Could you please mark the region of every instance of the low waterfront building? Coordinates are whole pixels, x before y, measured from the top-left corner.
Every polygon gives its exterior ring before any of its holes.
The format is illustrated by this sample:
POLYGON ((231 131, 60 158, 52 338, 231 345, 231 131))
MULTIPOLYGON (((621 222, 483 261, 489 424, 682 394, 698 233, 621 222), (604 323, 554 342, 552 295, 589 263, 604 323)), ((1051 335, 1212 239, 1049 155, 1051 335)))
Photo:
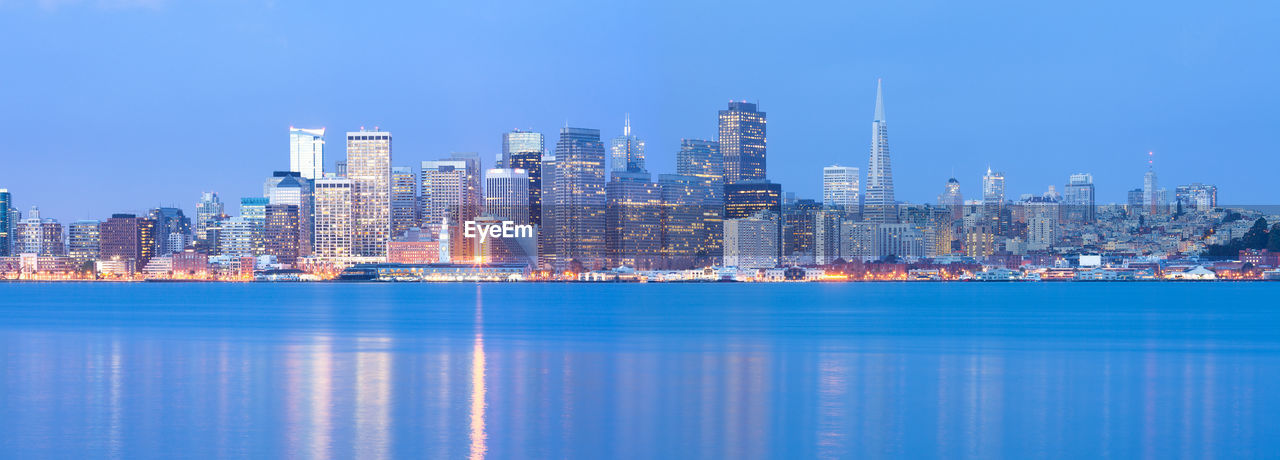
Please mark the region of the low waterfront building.
POLYGON ((530 274, 530 267, 525 264, 409 264, 376 263, 354 265, 342 271, 338 279, 348 281, 519 281, 527 279, 530 274))

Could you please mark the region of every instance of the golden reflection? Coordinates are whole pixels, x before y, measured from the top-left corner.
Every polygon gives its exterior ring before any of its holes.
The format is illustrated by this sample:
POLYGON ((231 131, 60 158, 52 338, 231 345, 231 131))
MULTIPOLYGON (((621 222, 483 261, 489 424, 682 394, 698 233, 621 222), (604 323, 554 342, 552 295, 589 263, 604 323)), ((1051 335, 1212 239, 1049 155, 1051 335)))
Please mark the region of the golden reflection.
POLYGON ((356 390, 357 406, 356 423, 358 456, 362 458, 389 458, 389 429, 390 355, 390 338, 384 337, 359 339, 360 349, 356 357, 357 375, 356 390))
POLYGON ((485 359, 482 328, 483 314, 481 294, 481 287, 476 285, 475 331, 471 377, 470 436, 470 459, 481 459, 485 457, 487 450, 485 426, 486 391, 485 382, 485 359))

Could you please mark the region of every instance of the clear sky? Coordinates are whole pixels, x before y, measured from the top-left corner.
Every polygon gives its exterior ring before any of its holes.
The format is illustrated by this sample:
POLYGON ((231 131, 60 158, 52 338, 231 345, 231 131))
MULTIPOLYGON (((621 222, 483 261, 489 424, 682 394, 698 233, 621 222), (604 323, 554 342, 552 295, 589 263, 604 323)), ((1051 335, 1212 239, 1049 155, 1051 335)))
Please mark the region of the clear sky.
POLYGON ((480 151, 487 163, 500 148, 500 133, 516 127, 547 132, 549 148, 563 125, 600 128, 606 138, 621 134, 624 113, 630 112, 634 131, 648 142, 648 168, 655 174, 672 172, 681 137, 715 138, 717 112, 731 99, 757 100, 768 115, 768 176, 802 197, 819 198, 821 167, 837 163, 866 168, 876 78, 883 78, 898 199, 933 202, 948 177, 957 176, 967 197, 975 197, 986 166, 1007 172, 1009 194, 1040 193, 1078 171, 1093 172, 1101 202, 1123 201, 1125 191, 1140 186, 1148 151, 1154 151, 1162 186, 1200 181, 1218 184, 1222 203, 1279 204, 1277 130, 1280 120, 1280 11, 1276 2, 932 2, 720 2, 410 1, 406 2, 102 0, 0 0, 0 188, 10 188, 20 209, 39 204, 45 215, 66 221, 175 204, 191 213, 201 191, 218 191, 227 203, 258 194, 270 171, 288 168, 287 127, 328 127, 328 163, 343 156, 343 131, 378 126, 393 133, 393 163, 409 166, 456 151, 480 151))

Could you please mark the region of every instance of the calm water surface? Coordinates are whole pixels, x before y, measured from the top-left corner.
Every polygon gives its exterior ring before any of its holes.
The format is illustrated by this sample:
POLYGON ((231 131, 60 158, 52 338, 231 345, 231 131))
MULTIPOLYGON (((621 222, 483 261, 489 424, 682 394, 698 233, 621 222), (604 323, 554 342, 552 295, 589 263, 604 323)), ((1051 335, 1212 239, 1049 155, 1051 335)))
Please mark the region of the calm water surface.
POLYGON ((188 457, 329 458, 694 457, 1201 458, 1280 458, 1280 283, 1074 283, 646 284, 0 284, 0 457, 188 457))

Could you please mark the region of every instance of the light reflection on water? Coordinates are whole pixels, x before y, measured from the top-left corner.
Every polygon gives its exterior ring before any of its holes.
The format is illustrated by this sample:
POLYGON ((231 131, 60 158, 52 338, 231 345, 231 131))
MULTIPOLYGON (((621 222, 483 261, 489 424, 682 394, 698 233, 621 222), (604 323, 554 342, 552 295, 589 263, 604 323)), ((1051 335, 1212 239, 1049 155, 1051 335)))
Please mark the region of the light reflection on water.
POLYGON ((1269 434, 1280 428, 1280 339, 1275 333, 1280 313, 1254 301, 1280 293, 1280 283, 1195 286, 1150 284, 1016 286, 922 285, 795 286, 465 285, 180 286, 0 285, 0 319, 0 445, 8 457, 153 457, 157 456, 322 458, 697 457, 713 458, 894 456, 983 458, 1000 457, 1276 457, 1280 443, 1269 434), (203 290, 197 301, 175 300, 184 289, 203 290))

